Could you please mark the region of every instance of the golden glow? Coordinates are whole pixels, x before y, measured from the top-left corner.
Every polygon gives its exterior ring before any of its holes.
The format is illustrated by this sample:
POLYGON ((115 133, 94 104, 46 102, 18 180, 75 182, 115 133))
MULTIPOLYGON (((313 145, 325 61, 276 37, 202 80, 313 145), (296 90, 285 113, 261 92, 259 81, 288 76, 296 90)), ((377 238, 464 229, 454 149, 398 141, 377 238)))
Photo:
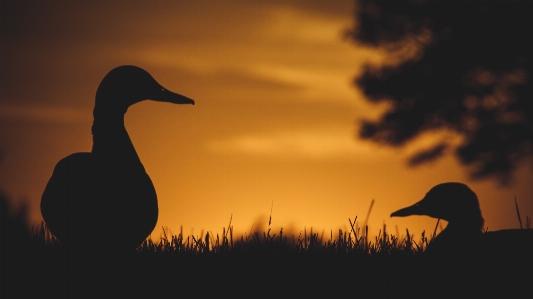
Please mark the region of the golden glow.
MULTIPOLYGON (((432 186, 445 181, 467 182, 479 197, 488 229, 518 227, 513 196, 518 198, 522 216, 533 217, 533 174, 526 164, 518 173, 516 183, 509 189, 501 189, 492 182, 469 182, 464 171, 450 155, 431 164, 409 169, 405 162, 413 152, 443 140, 455 142, 457 137, 447 132, 424 135, 404 149, 387 149, 357 139, 357 119, 379 116, 384 107, 368 104, 351 83, 365 62, 385 63, 383 52, 357 46, 342 39, 342 31, 352 23, 352 1, 335 2, 338 8, 306 6, 305 0, 284 4, 196 1, 185 4, 172 2, 133 2, 127 10, 115 4, 30 3, 36 14, 14 4, 2 6, 2 32, 0 126, 0 143, 4 158, 0 163, 0 186, 12 199, 29 201, 33 224, 41 221, 39 206, 40 197, 57 161, 70 153, 91 150, 92 108, 96 87, 107 71, 120 64, 134 64, 146 68, 163 86, 197 100, 195 107, 146 102, 132 106, 126 115, 126 127, 141 159, 157 190, 160 210, 159 220, 153 238, 159 237, 161 227, 197 234, 202 230, 221 232, 231 217, 236 233, 248 232, 253 224, 265 227, 273 203, 272 226, 297 233, 306 227, 329 236, 329 231, 349 226, 348 217, 363 222, 372 198, 376 200, 369 219, 370 233, 375 235, 386 223, 389 232, 409 230, 419 237, 421 230, 432 231, 436 221, 427 217, 389 218, 390 212, 418 201, 432 186), (17 22, 31 22, 21 28, 17 22)), ((401 55, 415 55, 417 50, 410 47, 401 55)))

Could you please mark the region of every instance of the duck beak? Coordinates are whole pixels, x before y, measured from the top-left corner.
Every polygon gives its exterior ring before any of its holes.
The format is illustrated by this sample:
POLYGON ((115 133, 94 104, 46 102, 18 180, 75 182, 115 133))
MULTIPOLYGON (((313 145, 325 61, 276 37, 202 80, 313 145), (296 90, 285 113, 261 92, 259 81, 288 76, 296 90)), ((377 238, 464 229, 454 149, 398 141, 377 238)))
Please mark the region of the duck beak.
POLYGON ((413 205, 408 207, 403 208, 394 212, 389 216, 392 217, 402 217, 414 215, 427 215, 423 210, 423 208, 421 208, 421 204, 422 200, 413 205))
POLYGON ((177 104, 190 104, 194 105, 195 104, 194 100, 191 99, 187 97, 173 92, 163 87, 160 87, 161 91, 157 97, 152 100, 154 100, 162 102, 167 102, 177 104))

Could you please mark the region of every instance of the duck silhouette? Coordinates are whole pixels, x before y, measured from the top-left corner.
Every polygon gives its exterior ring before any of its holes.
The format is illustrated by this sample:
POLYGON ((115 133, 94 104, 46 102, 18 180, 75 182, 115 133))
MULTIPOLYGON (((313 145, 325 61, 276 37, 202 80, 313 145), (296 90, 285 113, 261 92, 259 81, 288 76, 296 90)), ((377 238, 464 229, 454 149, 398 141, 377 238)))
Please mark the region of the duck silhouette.
POLYGON ((129 106, 147 99, 177 104, 195 104, 192 99, 172 92, 161 86, 147 71, 135 66, 125 65, 113 69, 104 77, 97 90, 93 113, 94 119, 92 127, 93 142, 92 151, 71 154, 58 162, 43 193, 41 201, 41 212, 45 222, 52 234, 67 248, 84 251, 111 252, 132 250, 142 243, 155 227, 158 216, 158 207, 156 191, 151 180, 139 158, 124 125, 124 116, 129 106))
MULTIPOLYGON (((411 206, 399 210, 392 213, 390 217, 401 217, 415 215, 426 215, 435 218, 443 219, 449 222, 447 226, 430 244, 424 253, 438 255, 445 254, 449 255, 460 253, 451 251, 454 247, 450 247, 453 243, 460 244, 478 242, 482 233, 484 222, 481 212, 477 196, 466 184, 450 182, 452 183, 445 183, 435 186, 427 193, 423 199, 411 206)), ((455 246, 466 255, 473 248, 462 246, 455 246)))
POLYGON ((522 271, 530 272, 530 268, 533 264, 533 229, 509 229, 485 232, 483 230, 484 220, 481 212, 477 195, 465 184, 454 182, 449 182, 434 186, 423 199, 413 205, 393 212, 390 217, 403 217, 413 215, 425 215, 446 220, 448 224, 444 230, 430 243, 424 252, 426 269, 425 274, 429 280, 435 279, 435 273, 440 273, 443 280, 448 281, 450 285, 441 284, 442 289, 449 290, 451 285, 460 289, 477 288, 487 291, 492 289, 518 291, 523 288, 530 288, 530 283, 525 283, 521 278, 527 278, 531 279, 531 275, 521 275, 522 271))

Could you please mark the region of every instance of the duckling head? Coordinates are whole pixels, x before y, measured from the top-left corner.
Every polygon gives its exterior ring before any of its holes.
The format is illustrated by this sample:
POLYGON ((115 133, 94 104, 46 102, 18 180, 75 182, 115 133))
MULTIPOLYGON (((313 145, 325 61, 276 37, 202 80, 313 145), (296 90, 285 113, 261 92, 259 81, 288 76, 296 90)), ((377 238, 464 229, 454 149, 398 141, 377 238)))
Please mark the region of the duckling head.
POLYGON ((131 105, 147 99, 163 102, 167 102, 177 104, 194 104, 193 100, 184 96, 170 91, 162 86, 146 71, 140 67, 129 65, 124 65, 113 69, 103 79, 98 88, 96 95, 95 108, 94 110, 95 114, 113 114, 120 113, 124 114, 131 105))
POLYGON ((477 196, 467 185, 455 182, 449 182, 440 184, 435 186, 427 193, 423 199, 411 206, 399 210, 392 213, 390 217, 403 217, 413 215, 426 215, 435 218, 443 219, 448 221, 449 225, 468 226, 475 226, 475 228, 480 230, 483 226, 484 221, 482 217, 477 196))

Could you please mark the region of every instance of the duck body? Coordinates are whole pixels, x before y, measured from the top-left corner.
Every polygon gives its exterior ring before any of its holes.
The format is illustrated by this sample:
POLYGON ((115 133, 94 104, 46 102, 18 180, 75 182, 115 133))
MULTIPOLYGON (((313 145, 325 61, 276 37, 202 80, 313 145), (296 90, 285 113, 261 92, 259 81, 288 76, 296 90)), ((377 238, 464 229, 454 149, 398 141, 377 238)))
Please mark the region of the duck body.
POLYGON ((164 89, 144 70, 134 66, 123 66, 114 69, 104 78, 97 91, 92 130, 93 136, 93 144, 92 151, 71 154, 58 162, 43 193, 41 201, 41 212, 49 229, 66 247, 81 251, 110 252, 132 250, 142 243, 155 227, 158 216, 158 208, 156 191, 151 180, 139 158, 124 126, 124 116, 129 106, 145 99, 149 99, 180 104, 195 104, 192 100, 164 89))
POLYGON ((527 247, 533 250, 533 236, 533 229, 511 229, 483 232, 484 220, 480 209, 477 195, 465 184, 453 182, 436 185, 427 193, 423 199, 411 206, 392 212, 391 217, 402 217, 414 215, 423 215, 446 220, 449 224, 428 246, 425 253, 429 255, 449 255, 454 253, 454 247, 463 247, 458 253, 462 252, 466 253, 471 252, 478 255, 503 246, 509 250, 520 252, 527 247))
POLYGON ((141 164, 134 161, 107 159, 96 154, 84 152, 72 154, 62 159, 56 166, 43 195, 41 205, 41 211, 49 229, 61 242, 68 247, 85 251, 103 250, 108 251, 122 251, 135 248, 149 235, 156 225, 158 214, 158 206, 156 192, 151 180, 141 164))
POLYGON ((476 293, 490 295, 494 291, 500 291, 507 295, 525 288, 531 288, 530 283, 525 283, 521 278, 531 279, 531 275, 526 274, 533 265, 533 229, 512 229, 484 232, 483 227, 484 223, 477 196, 466 184, 450 182, 436 185, 427 193, 423 199, 411 206, 392 212, 391 217, 403 217, 413 215, 424 215, 449 221, 447 227, 430 242, 422 257, 420 280, 427 285, 445 292, 450 296, 457 295, 470 289, 484 290, 476 293), (523 272, 525 276, 516 275, 523 272))

